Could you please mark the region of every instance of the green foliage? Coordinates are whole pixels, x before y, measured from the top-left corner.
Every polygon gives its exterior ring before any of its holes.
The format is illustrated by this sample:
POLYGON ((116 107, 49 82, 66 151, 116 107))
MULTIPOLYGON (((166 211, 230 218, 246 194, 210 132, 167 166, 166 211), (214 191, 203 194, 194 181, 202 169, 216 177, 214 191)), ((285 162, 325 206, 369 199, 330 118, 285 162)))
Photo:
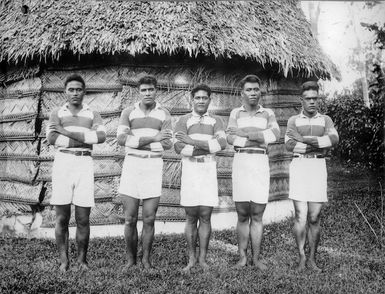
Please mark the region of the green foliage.
POLYGON ((383 131, 384 123, 384 95, 383 91, 370 95, 371 104, 369 109, 365 105, 362 96, 362 90, 357 86, 352 93, 337 94, 333 99, 323 101, 321 108, 323 112, 330 116, 333 120, 340 136, 340 141, 337 147, 333 150, 333 154, 342 159, 352 163, 360 163, 365 165, 375 171, 382 170, 384 165, 384 135, 383 131))

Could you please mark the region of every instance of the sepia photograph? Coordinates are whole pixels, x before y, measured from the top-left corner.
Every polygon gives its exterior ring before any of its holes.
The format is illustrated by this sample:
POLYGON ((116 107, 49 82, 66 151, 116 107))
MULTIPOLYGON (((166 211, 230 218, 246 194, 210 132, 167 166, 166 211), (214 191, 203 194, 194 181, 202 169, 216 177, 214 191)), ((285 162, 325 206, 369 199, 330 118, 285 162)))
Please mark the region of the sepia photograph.
POLYGON ((39 0, 0 0, 0 293, 357 293, 383 293, 385 288, 385 120, 385 2, 376 0, 356 1, 262 0, 239 1, 39 0))

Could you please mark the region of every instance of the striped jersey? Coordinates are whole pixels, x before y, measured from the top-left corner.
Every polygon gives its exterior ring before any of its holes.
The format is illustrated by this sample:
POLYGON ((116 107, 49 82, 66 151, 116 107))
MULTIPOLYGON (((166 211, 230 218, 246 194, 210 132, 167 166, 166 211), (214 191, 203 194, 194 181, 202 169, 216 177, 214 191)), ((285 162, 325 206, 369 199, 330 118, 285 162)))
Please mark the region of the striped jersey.
POLYGON ((68 107, 69 103, 67 103, 60 108, 53 111, 50 116, 46 131, 46 136, 49 143, 60 149, 83 150, 92 150, 92 144, 104 143, 106 134, 106 129, 99 113, 91 110, 87 104, 83 104, 81 110, 76 114, 72 114, 68 107), (68 131, 78 133, 82 133, 84 136, 84 143, 65 136, 49 129, 53 125, 59 125, 68 131))
POLYGON ((175 143, 174 147, 177 153, 186 156, 195 156, 211 154, 215 153, 226 148, 226 137, 222 121, 220 119, 210 115, 207 112, 201 116, 194 111, 181 117, 176 124, 174 132, 183 132, 188 135, 191 139, 207 142, 207 150, 202 149, 179 141, 175 143))
POLYGON ((227 140, 229 144, 233 145, 235 149, 242 148, 259 148, 266 149, 267 145, 280 139, 280 130, 273 111, 271 109, 265 108, 260 105, 255 114, 251 114, 242 106, 231 111, 228 124, 228 128, 233 127, 238 128, 244 131, 248 134, 248 138, 235 135, 228 135, 227 140))
POLYGON ((339 137, 332 120, 329 116, 318 113, 315 116, 311 117, 306 116, 302 111, 300 114, 290 117, 288 121, 285 137, 285 141, 286 149, 295 153, 300 153, 323 152, 322 149, 332 147, 338 143, 339 137), (305 138, 307 137, 316 137, 317 143, 313 148, 309 145, 301 142, 301 138, 305 138), (315 148, 319 150, 314 150, 315 148))
POLYGON ((169 112, 158 103, 156 103, 154 108, 146 115, 140 107, 140 102, 136 102, 133 107, 129 107, 123 110, 121 115, 117 132, 118 144, 124 146, 125 146, 126 154, 156 154, 172 147, 172 143, 169 139, 159 142, 155 142, 139 147, 139 143, 141 137, 149 137, 156 136, 162 129, 172 129, 171 124, 171 117, 169 112))

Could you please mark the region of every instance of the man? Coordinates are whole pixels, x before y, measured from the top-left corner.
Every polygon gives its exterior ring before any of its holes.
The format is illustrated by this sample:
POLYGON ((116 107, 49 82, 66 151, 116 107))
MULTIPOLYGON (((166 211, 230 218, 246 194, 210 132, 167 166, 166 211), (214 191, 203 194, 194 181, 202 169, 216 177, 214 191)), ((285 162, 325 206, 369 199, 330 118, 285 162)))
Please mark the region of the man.
POLYGON ((93 161, 91 155, 92 145, 105 142, 106 136, 106 130, 102 123, 101 115, 82 102, 85 94, 85 82, 81 76, 75 74, 68 77, 65 82, 65 93, 67 97, 67 103, 60 108, 53 111, 50 117, 47 129, 47 139, 49 143, 55 146, 56 150, 52 171, 52 197, 50 203, 55 206, 56 216, 55 236, 60 258, 60 271, 64 272, 69 269, 68 246, 68 228, 71 212, 71 203, 75 205, 75 218, 77 226, 76 233, 76 239, 78 247, 78 263, 83 270, 88 268, 86 257, 89 241, 90 228, 89 221, 90 210, 94 205, 94 178, 93 161))
POLYGON ((295 217, 293 229, 298 249, 299 259, 298 270, 304 270, 306 263, 306 258, 304 249, 306 237, 306 224, 308 220, 308 230, 307 234, 310 250, 308 265, 313 270, 320 271, 315 258, 320 237, 320 216, 323 203, 327 201, 327 175, 325 158, 325 151, 329 148, 337 144, 339 140, 338 134, 330 117, 318 113, 317 108, 318 94, 319 88, 317 82, 309 81, 302 84, 302 94, 301 101, 303 109, 301 113, 290 118, 288 122, 285 140, 287 150, 293 152, 293 159, 290 165, 290 187, 289 198, 293 200, 295 211, 295 217))
POLYGON ((142 99, 132 107, 125 108, 121 115, 117 132, 118 145, 125 146, 125 151, 126 155, 124 161, 119 190, 123 204, 125 216, 125 236, 127 256, 128 261, 126 266, 130 267, 136 263, 138 238, 137 225, 139 202, 143 199, 142 215, 143 219, 142 242, 143 249, 142 264, 147 269, 153 268, 150 261, 150 255, 154 234, 154 222, 161 194, 163 168, 162 151, 172 148, 172 141, 171 118, 169 112, 159 104, 155 102, 157 81, 153 76, 144 76, 139 81, 139 95, 142 99))
POLYGON ((196 247, 197 237, 199 234, 199 248, 198 261, 201 267, 207 269, 206 257, 211 231, 211 216, 213 207, 218 205, 218 189, 216 165, 214 154, 219 151, 225 149, 226 145, 226 138, 222 122, 218 119, 210 115, 207 110, 211 101, 211 90, 207 85, 201 84, 193 88, 191 92, 191 96, 193 108, 193 112, 182 116, 177 123, 175 129, 175 137, 177 141, 174 146, 177 153, 182 155, 181 198, 181 205, 185 207, 186 215, 186 219, 185 234, 187 242, 189 255, 189 261, 187 266, 183 270, 187 272, 195 265, 197 260, 196 253, 196 247))
POLYGON ((260 79, 254 75, 248 75, 241 80, 240 85, 241 90, 242 106, 233 110, 230 115, 227 132, 228 134, 227 141, 234 146, 235 152, 233 163, 232 179, 233 189, 233 199, 235 203, 238 219, 237 225, 239 260, 236 266, 241 268, 247 264, 247 250, 249 235, 251 239, 252 253, 252 258, 254 266, 261 270, 266 270, 267 266, 260 259, 260 255, 263 232, 263 224, 262 219, 265 208, 268 201, 270 180, 270 174, 268 157, 266 153, 268 144, 277 141, 280 135, 279 127, 274 114, 272 110, 262 107, 259 103, 261 92, 260 88, 261 84, 260 79))

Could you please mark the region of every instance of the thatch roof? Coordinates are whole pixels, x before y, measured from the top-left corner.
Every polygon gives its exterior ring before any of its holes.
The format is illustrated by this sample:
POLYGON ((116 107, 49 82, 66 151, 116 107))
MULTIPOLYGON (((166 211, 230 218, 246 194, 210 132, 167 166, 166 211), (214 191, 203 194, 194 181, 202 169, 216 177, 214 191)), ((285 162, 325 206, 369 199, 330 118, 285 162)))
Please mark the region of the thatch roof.
POLYGON ((274 65, 286 76, 292 71, 299 72, 304 76, 316 76, 328 78, 337 72, 334 65, 322 51, 319 45, 312 35, 309 24, 306 20, 296 0, 277 1, 195 2, 142 2, 103 0, 66 0, 62 1, 44 0, 30 0, 16 1, 6 0, 0 3, 0 61, 15 63, 33 60, 58 60, 67 52, 75 55, 96 54, 128 54, 133 56, 145 53, 153 53, 170 55, 183 53, 192 57, 207 56, 226 58, 240 57, 253 60, 265 66, 274 65))

